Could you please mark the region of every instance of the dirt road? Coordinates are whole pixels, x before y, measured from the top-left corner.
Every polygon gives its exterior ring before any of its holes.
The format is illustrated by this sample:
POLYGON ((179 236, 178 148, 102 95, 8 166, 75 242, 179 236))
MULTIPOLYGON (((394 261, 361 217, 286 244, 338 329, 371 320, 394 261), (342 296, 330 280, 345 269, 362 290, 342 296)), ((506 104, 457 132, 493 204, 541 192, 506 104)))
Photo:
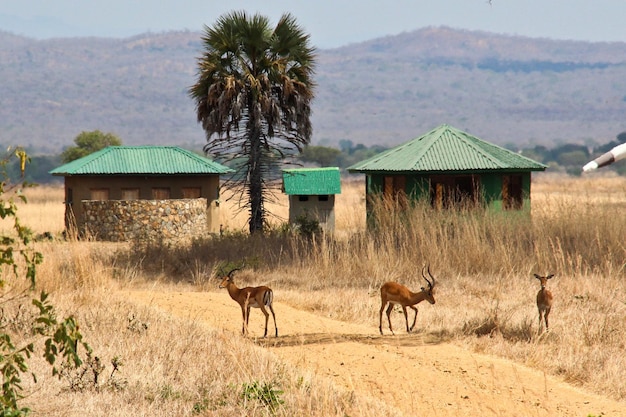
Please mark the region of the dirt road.
MULTIPOLYGON (((279 338, 255 339, 263 333, 263 316, 257 309, 253 309, 250 321, 251 338, 291 364, 331 379, 336 385, 352 391, 379 398, 409 415, 460 416, 582 416, 626 416, 626 404, 586 392, 540 372, 502 359, 473 353, 441 341, 429 334, 408 334, 398 331, 396 336, 388 335, 380 336, 376 325, 364 326, 336 321, 298 310, 283 304, 275 303, 279 333, 279 338)), ((239 306, 231 300, 226 292, 174 292, 128 291, 125 296, 138 303, 151 305, 177 316, 203 322, 209 326, 241 334, 241 314, 239 306)))

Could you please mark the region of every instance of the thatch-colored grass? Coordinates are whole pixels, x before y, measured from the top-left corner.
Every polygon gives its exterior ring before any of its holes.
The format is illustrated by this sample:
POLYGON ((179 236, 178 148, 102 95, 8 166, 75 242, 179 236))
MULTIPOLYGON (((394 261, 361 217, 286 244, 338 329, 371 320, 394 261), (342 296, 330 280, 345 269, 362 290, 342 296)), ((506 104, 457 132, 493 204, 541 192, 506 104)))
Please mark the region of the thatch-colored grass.
MULTIPOLYGON (((418 324, 424 331, 476 351, 502 356, 541 369, 598 393, 622 400, 626 399, 626 364, 623 358, 626 304, 625 272, 626 246, 626 180, 618 177, 557 178, 538 174, 533 180, 532 213, 529 217, 476 212, 435 212, 422 203, 397 217, 380 208, 378 232, 365 232, 363 183, 345 183, 337 202, 337 236, 310 240, 286 236, 277 230, 264 237, 247 238, 236 231, 245 230, 245 217, 225 218, 228 233, 220 239, 208 239, 183 247, 112 244, 97 242, 44 242, 36 244, 46 257, 38 276, 39 287, 51 291, 61 312, 77 315, 89 340, 103 358, 123 357, 129 378, 123 390, 98 393, 67 394, 59 382, 38 383, 33 399, 54 398, 39 409, 44 415, 71 415, 66 412, 81 403, 85 415, 176 415, 195 407, 210 411, 209 415, 263 415, 268 409, 242 404, 237 391, 246 381, 270 381, 285 392, 282 397, 288 405, 276 415, 392 415, 394 411, 373 400, 349 396, 308 374, 289 368, 268 353, 241 340, 231 340, 219 332, 207 330, 197 323, 185 323, 114 298, 112 289, 128 286, 206 289, 211 275, 222 263, 243 261, 279 293, 282 302, 340 319, 378 327, 378 287, 387 280, 396 280, 416 289, 423 285, 419 270, 427 263, 438 280, 436 308, 421 308, 418 324), (549 285, 555 295, 550 333, 538 335, 535 295, 540 286, 531 273, 556 273, 549 285), (141 332, 141 323, 149 320, 160 332, 141 332), (336 303, 338 297, 351 303, 336 303)), ((31 203, 21 209, 22 220, 38 232, 60 233, 63 226, 62 189, 45 187, 26 191, 31 203)), ((15 331, 19 334, 20 310, 15 306, 5 306, 5 315, 15 320, 15 331)), ((288 211, 285 203, 269 208, 285 219, 288 211)), ((402 329, 400 320, 393 327, 402 329)))

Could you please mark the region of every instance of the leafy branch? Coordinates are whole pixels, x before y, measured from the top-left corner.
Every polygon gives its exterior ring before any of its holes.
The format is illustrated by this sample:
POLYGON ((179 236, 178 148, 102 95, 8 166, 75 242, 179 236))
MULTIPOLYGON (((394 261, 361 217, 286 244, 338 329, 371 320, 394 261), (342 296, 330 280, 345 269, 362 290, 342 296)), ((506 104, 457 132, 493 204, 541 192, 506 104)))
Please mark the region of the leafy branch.
MULTIPOLYGON (((0 219, 13 219, 13 233, 0 235, 0 272, 7 270, 17 283, 22 278, 28 282, 29 291, 35 290, 37 266, 43 262, 43 255, 31 247, 33 236, 31 229, 21 224, 17 214, 18 207, 14 200, 14 196, 26 203, 26 199, 21 190, 26 184, 9 184, 7 178, 6 166, 10 158, 14 156, 19 159, 22 173, 29 159, 23 149, 9 150, 0 161, 0 174, 6 181, 0 181, 0 219)), ((32 303, 38 310, 38 314, 28 319, 31 333, 43 341, 43 356, 52 369, 52 374, 61 377, 56 362, 60 357, 64 365, 78 367, 83 363, 77 349, 81 345, 89 355, 92 349, 83 340, 76 319, 72 316, 59 320, 54 307, 50 302, 46 293, 42 291, 39 298, 33 298, 32 303)), ((8 325, 3 321, 0 325, 0 372, 2 376, 2 386, 0 396, 0 416, 27 416, 31 410, 18 404, 24 398, 22 382, 23 375, 29 371, 28 363, 37 348, 34 341, 21 346, 14 342, 9 332, 8 325)), ((5 291, 0 297, 0 309, 4 316, 4 306, 17 297, 11 297, 11 291, 5 291)), ((0 287, 4 288, 10 285, 3 273, 0 277, 0 287)), ((37 383, 37 376, 31 372, 32 379, 37 383)))

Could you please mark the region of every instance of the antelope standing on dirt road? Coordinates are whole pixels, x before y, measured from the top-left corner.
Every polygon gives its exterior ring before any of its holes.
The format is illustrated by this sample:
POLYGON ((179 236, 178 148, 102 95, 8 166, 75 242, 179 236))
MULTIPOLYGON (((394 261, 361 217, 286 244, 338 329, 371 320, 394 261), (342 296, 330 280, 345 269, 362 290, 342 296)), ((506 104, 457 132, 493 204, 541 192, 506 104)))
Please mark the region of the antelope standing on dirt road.
POLYGON ((383 335, 382 324, 382 315, 386 305, 389 304, 386 311, 390 332, 394 334, 391 323, 390 315, 395 304, 400 305, 403 311, 404 315, 407 333, 411 332, 415 326, 418 310, 415 305, 427 299, 430 304, 435 304, 433 291, 435 286, 435 279, 432 275, 428 266, 428 273, 433 282, 428 280, 424 273, 425 266, 422 270, 422 276, 428 284, 428 288, 421 287, 421 292, 413 293, 405 286, 395 282, 387 282, 381 286, 381 306, 379 314, 379 330, 381 335, 383 335), (413 324, 409 327, 406 307, 411 308, 415 313, 413 324))
POLYGON ((275 313, 272 305, 273 301, 273 292, 271 288, 265 286, 238 288, 233 281, 233 273, 240 268, 237 268, 230 271, 221 281, 219 288, 226 288, 231 298, 238 303, 241 307, 243 319, 243 325, 242 332, 244 335, 247 333, 250 310, 251 307, 260 308, 265 317, 265 329, 263 338, 267 336, 269 315, 266 309, 266 306, 270 311, 273 318, 275 329, 275 336, 278 337, 278 330, 276 324, 275 313))
POLYGON ((549 313, 550 313, 553 301, 553 296, 551 292, 546 288, 547 280, 552 278, 555 274, 550 274, 546 276, 541 276, 535 273, 534 275, 540 282, 541 288, 538 292, 536 298, 539 315, 539 332, 543 331, 542 330, 542 318, 545 322, 546 331, 550 330, 549 329, 548 320, 549 313))

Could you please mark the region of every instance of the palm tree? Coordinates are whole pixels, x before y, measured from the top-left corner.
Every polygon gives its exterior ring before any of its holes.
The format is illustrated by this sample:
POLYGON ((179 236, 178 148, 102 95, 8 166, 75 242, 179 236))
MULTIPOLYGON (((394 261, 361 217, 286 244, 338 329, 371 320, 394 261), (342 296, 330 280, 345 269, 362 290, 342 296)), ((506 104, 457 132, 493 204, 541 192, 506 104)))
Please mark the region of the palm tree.
POLYGON ((310 118, 314 84, 312 77, 316 50, 309 45, 309 38, 290 14, 283 14, 275 28, 271 28, 267 18, 258 14, 250 16, 243 12, 232 12, 220 17, 213 27, 204 26, 203 53, 198 59, 197 81, 189 90, 189 95, 195 102, 198 122, 202 124, 207 140, 203 151, 224 162, 233 162, 235 172, 225 185, 237 191, 241 208, 249 210, 249 233, 263 231, 267 218, 265 203, 272 195, 272 175, 277 173, 277 167, 309 143, 312 133, 310 118))

